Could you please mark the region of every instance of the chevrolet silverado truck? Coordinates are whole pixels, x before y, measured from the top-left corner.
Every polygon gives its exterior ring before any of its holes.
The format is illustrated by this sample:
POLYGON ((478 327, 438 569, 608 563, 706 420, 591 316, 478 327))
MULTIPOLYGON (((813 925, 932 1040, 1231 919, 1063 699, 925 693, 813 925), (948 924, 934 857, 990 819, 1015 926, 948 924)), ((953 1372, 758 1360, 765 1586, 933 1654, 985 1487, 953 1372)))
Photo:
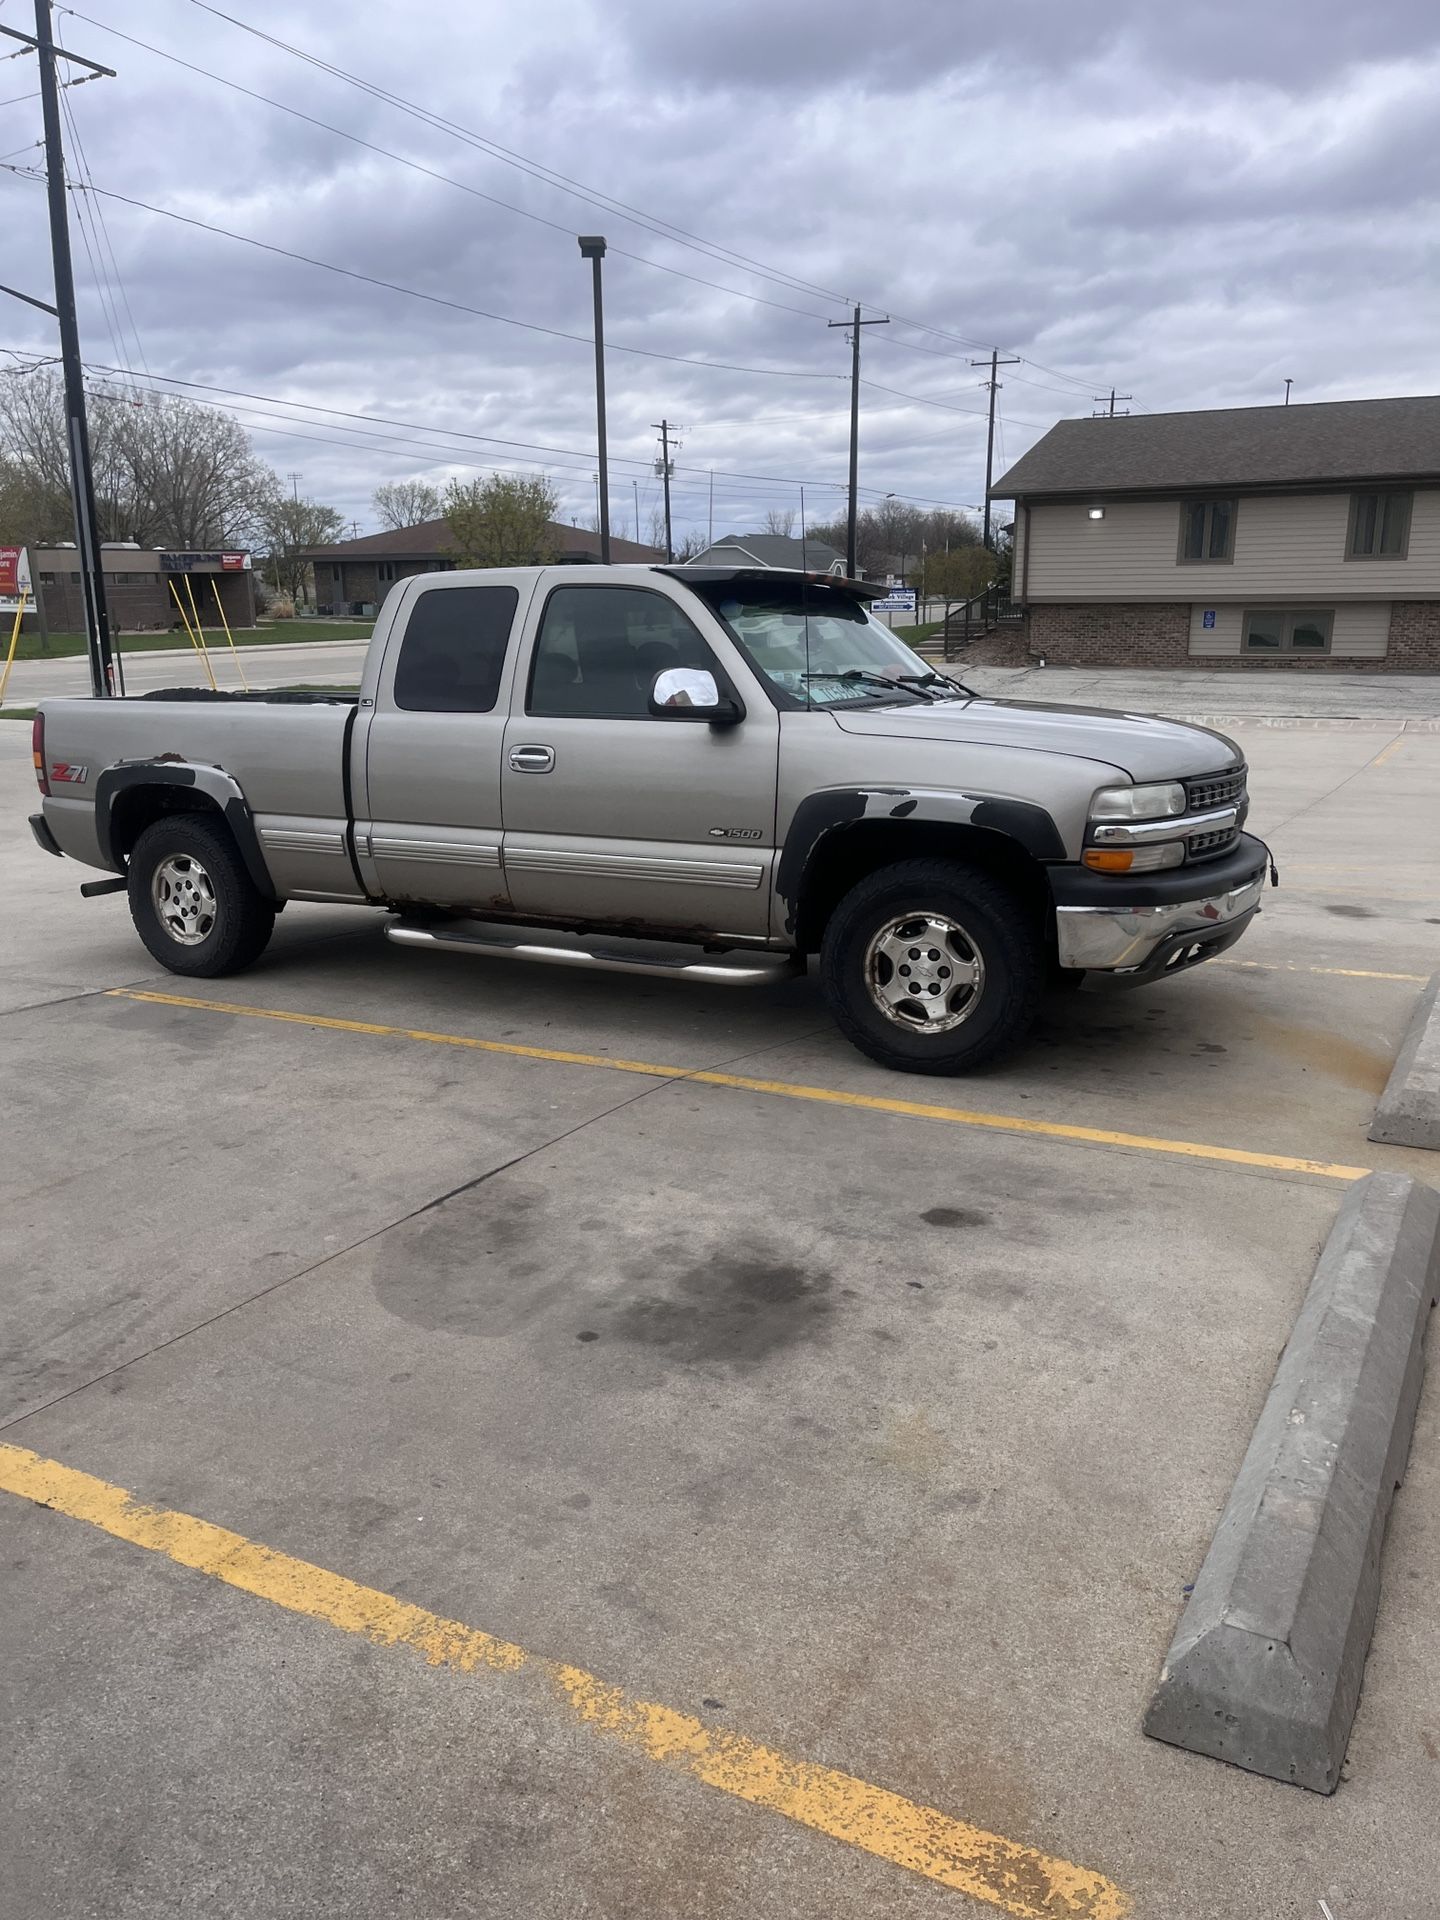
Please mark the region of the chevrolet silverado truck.
POLYGON ((114 877, 81 888, 86 895, 124 890, 143 944, 172 973, 208 977, 241 971, 261 956, 288 900, 366 905, 392 913, 391 941, 489 956, 743 985, 802 968, 813 955, 833 1017, 856 1047, 893 1070, 962 1073, 1024 1037, 1047 982, 1138 984, 1174 975, 1232 946, 1258 911, 1268 852, 1246 832, 1246 769, 1235 743, 1210 729, 1140 715, 979 697, 911 652, 867 611, 875 590, 857 582, 752 568, 617 565, 468 571, 413 576, 392 588, 375 626, 358 694, 226 694, 186 688, 132 699, 45 701, 34 722, 34 765, 44 803, 30 823, 40 846, 114 877))

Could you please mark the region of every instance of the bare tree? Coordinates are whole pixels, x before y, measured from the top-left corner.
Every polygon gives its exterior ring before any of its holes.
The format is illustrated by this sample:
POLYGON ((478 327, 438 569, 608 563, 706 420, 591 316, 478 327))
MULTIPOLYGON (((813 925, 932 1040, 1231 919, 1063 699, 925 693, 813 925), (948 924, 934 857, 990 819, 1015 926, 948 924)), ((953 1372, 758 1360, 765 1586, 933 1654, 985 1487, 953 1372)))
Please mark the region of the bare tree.
POLYGON ((372 496, 372 507, 382 526, 389 530, 400 530, 438 519, 442 513, 442 499, 439 489, 423 479, 411 478, 378 486, 372 496))
POLYGON ((772 509, 766 512, 763 530, 766 534, 790 538, 794 532, 796 521, 796 513, 794 509, 772 509))
MULTIPOLYGON (((132 390, 97 390, 90 395, 92 457, 101 537, 184 550, 253 543, 275 478, 255 456, 244 428, 230 414, 175 396, 143 396, 132 390)), ((59 502, 68 501, 70 482, 62 383, 53 370, 0 377, 0 458, 11 485, 23 487, 32 499, 53 503, 39 518, 69 527, 69 511, 59 514, 59 502)))
POLYGON ((559 504, 553 490, 544 478, 523 478, 497 474, 487 480, 448 483, 443 502, 461 564, 480 567, 544 564, 556 557, 553 518, 559 504))

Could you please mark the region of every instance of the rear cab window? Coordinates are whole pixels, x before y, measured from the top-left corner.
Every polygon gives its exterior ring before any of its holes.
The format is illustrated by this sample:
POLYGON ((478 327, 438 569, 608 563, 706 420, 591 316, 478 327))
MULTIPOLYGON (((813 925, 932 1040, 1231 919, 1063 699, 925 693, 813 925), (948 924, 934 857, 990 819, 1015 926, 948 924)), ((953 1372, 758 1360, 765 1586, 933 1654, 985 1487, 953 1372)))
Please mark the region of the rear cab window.
POLYGON ((408 711, 453 712, 489 712, 495 708, 518 604, 518 591, 513 585, 492 585, 436 588, 421 592, 409 613, 395 670, 393 698, 396 708, 408 711))

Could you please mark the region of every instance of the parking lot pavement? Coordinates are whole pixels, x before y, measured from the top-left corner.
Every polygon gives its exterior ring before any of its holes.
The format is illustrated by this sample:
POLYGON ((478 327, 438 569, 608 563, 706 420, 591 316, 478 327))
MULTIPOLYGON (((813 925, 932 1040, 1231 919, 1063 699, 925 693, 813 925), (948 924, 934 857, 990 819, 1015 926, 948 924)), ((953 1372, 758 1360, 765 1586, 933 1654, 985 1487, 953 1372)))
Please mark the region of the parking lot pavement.
POLYGON ((0 1713, 7 1727, 0 1846, 18 1914, 111 1915, 775 1916, 814 1920, 992 1911, 1223 1920, 1242 1914, 1396 1920, 1433 1915, 1440 1703, 1431 1596, 1440 1580, 1440 1418, 1430 1382, 1386 1551, 1386 1588, 1343 1788, 1328 1802, 1142 1740, 1138 1722, 1351 1166, 1394 1165, 1434 1180, 1430 1156, 1366 1144, 1363 1129, 1421 979, 1440 964, 1440 737, 1389 729, 1291 733, 1245 730, 1257 813, 1286 881, 1233 955, 1148 994, 1055 1002, 1028 1053, 987 1075, 939 1084, 886 1074, 847 1052, 806 980, 747 996, 547 973, 395 951, 363 915, 292 908, 265 963, 239 980, 188 985, 152 970, 118 899, 80 903, 76 875, 22 840, 29 742, 0 733, 8 1135, 0 1175, 6 1310, 0 1389, 0 1713))
MULTIPOLYGON (((240 688, 242 671, 251 688, 312 683, 340 686, 358 684, 367 648, 364 642, 324 641, 318 643, 247 646, 239 649, 239 666, 227 645, 211 642, 209 652, 216 679, 221 688, 240 688)), ((19 661, 12 668, 6 695, 6 706, 23 707, 44 699, 88 696, 90 688, 89 666, 84 656, 60 659, 19 661)), ((210 682, 198 654, 190 648, 131 650, 127 642, 122 661, 127 693, 137 695, 169 687, 207 686, 210 682)))

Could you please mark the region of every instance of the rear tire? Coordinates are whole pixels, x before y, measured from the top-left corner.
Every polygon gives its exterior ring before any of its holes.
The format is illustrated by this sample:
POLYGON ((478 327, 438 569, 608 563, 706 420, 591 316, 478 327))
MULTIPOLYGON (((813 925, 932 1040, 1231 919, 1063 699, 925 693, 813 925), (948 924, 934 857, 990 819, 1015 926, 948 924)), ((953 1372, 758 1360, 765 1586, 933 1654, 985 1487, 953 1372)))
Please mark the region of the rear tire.
POLYGON ((858 883, 842 900, 826 926, 821 955, 821 983, 839 1028, 860 1051, 897 1072, 943 1075, 969 1072, 1020 1042, 1034 1020, 1044 984, 1044 956, 1040 933, 1018 899, 981 869, 946 859, 913 859, 882 868, 858 883))
POLYGON ((128 861, 128 894, 132 918, 145 947, 162 966, 177 974, 194 977, 214 977, 243 971, 262 954, 272 934, 276 909, 259 894, 226 827, 197 813, 179 813, 163 817, 142 831, 128 861))

